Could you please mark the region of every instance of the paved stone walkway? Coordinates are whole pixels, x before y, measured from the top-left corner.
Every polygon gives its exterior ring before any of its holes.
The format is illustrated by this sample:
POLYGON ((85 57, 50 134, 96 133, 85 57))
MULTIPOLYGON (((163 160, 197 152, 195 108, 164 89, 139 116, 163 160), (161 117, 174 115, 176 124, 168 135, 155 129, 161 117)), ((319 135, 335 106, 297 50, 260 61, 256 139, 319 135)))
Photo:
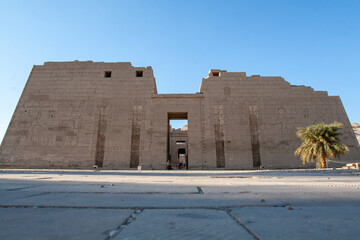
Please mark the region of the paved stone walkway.
POLYGON ((358 239, 360 234, 360 171, 356 170, 227 171, 107 171, 95 172, 91 171, 39 170, 0 170, 0 239, 160 239, 343 239, 358 239))

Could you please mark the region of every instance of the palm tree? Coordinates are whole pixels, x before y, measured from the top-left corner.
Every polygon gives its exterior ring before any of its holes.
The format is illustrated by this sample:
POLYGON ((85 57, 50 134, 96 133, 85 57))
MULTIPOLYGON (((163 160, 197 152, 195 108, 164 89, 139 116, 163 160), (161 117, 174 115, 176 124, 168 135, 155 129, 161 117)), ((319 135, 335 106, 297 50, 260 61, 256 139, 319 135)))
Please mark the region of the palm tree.
POLYGON ((321 163, 321 168, 326 168, 326 161, 334 157, 338 157, 343 154, 347 154, 349 150, 347 146, 341 143, 339 138, 340 134, 339 131, 342 127, 341 123, 333 122, 335 123, 329 124, 321 123, 309 126, 305 128, 298 128, 297 135, 302 141, 301 146, 295 151, 295 155, 300 157, 305 165, 306 162, 312 162, 316 161, 321 163))

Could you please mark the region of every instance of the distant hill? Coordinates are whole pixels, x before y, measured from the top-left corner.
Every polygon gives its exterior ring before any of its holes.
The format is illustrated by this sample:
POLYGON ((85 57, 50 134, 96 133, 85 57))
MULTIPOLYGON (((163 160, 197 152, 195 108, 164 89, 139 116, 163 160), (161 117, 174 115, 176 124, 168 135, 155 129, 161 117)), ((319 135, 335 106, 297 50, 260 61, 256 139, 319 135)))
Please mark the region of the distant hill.
POLYGON ((352 126, 358 141, 360 144, 360 123, 351 123, 352 126))

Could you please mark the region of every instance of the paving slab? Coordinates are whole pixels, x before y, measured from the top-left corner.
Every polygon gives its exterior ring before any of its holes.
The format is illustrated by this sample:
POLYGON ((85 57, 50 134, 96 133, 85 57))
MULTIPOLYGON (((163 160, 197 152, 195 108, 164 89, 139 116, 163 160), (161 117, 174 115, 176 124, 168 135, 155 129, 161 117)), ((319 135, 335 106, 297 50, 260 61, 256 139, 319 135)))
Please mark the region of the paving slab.
POLYGON ((14 239, 43 240, 56 240, 69 239, 73 240, 80 239, 106 239, 111 231, 117 228, 132 214, 132 210, 93 209, 81 209, 27 208, 0 208, 0 224, 1 228, 0 235, 0 239, 5 239, 10 240, 14 239))
POLYGON ((23 190, 32 188, 36 188, 43 185, 44 184, 37 183, 33 182, 35 183, 28 182, 24 183, 24 181, 21 183, 7 182, 2 179, 0 180, 2 181, 0 184, 0 191, 12 191, 23 190))
POLYGON ((44 192, 30 191, 32 192, 22 191, 13 191, 9 192, 5 191, 0 191, 0 205, 11 205, 15 203, 18 199, 24 199, 34 196, 41 194, 44 192))
MULTIPOLYGON (((217 207, 240 206, 244 205, 255 204, 254 198, 250 197, 237 196, 215 195, 208 196, 205 194, 126 194, 114 194, 71 193, 54 193, 44 192, 44 194, 38 193, 30 197, 16 199, 12 199, 7 202, 2 201, 1 203, 7 205, 11 204, 16 205, 49 206, 68 206, 77 207, 81 206, 92 207, 109 207, 132 208, 149 208, 153 207, 162 208, 160 207, 169 208, 200 207, 217 207)), ((268 200, 266 204, 275 204, 280 202, 268 200)), ((256 203, 261 204, 260 198, 256 198, 256 203)))
POLYGON ((195 192, 196 186, 191 187, 192 192, 182 192, 174 193, 170 186, 164 188, 162 192, 153 191, 149 187, 147 192, 135 192, 131 193, 126 190, 125 192, 117 191, 111 192, 91 191, 85 192, 72 190, 72 186, 70 185, 63 189, 66 191, 53 192, 49 186, 49 191, 40 191, 33 189, 5 192, 0 197, 0 205, 22 205, 45 206, 69 206, 76 207, 80 206, 93 207, 107 207, 136 208, 163 207, 167 208, 186 207, 229 207, 254 205, 261 206, 271 205, 285 203, 289 203, 295 206, 310 206, 314 205, 318 206, 322 205, 327 206, 356 206, 360 207, 360 191, 355 191, 347 189, 339 189, 336 191, 331 190, 318 192, 316 188, 312 189, 300 189, 288 192, 272 187, 270 193, 267 188, 255 189, 256 188, 238 189, 235 191, 224 191, 219 186, 217 192, 208 193, 204 187, 204 193, 195 192), (169 192, 165 192, 167 188, 169 192))
POLYGON ((228 215, 225 211, 202 209, 177 209, 175 210, 164 209, 160 210, 145 210, 137 216, 135 220, 122 229, 115 239, 121 240, 150 239, 166 240, 195 239, 202 239, 206 240, 211 239, 232 240, 247 239, 254 239, 254 237, 228 215))
POLYGON ((89 239, 90 230, 86 230, 89 226, 95 239, 109 239, 109 234, 118 238, 129 239, 162 239, 200 239, 247 239, 248 235, 238 234, 242 229, 251 236, 259 235, 263 239, 297 239, 315 239, 356 239, 360 234, 357 230, 358 220, 353 217, 359 216, 360 202, 360 171, 202 171, 174 172, 162 171, 104 171, 98 172, 57 170, 17 171, 0 171, 0 239, 25 239, 21 236, 36 236, 32 239, 76 239, 89 239), (150 235, 142 235, 141 229, 145 227, 150 235), (289 204, 294 209, 288 211, 289 204), (229 209, 233 210, 228 214, 229 209))
POLYGON ((322 239, 327 240, 332 239, 336 240, 341 239, 357 239, 360 235, 360 208, 356 207, 344 207, 340 206, 332 207, 324 207, 320 206, 314 207, 292 207, 286 206, 284 207, 248 207, 231 209, 231 213, 233 214, 245 225, 261 239, 275 239, 273 240, 288 239, 300 240, 307 239, 322 239))
POLYGON ((170 184, 165 184, 157 185, 150 183, 144 183, 140 184, 134 183, 101 183, 67 183, 57 184, 51 183, 45 184, 37 188, 37 190, 45 191, 58 192, 74 192, 85 193, 89 192, 106 193, 130 193, 139 194, 154 193, 183 194, 193 194, 198 193, 196 186, 174 186, 170 184))

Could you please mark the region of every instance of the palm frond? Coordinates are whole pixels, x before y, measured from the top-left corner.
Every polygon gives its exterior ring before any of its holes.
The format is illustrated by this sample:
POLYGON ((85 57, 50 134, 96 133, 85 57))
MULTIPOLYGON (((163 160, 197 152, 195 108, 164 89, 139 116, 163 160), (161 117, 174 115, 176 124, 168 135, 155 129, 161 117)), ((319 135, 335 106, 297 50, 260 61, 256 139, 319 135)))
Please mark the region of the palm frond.
POLYGON ((321 161, 320 160, 322 156, 325 160, 325 161, 335 157, 339 157, 340 155, 348 153, 348 147, 340 142, 340 138, 341 134, 339 131, 342 127, 342 123, 335 122, 330 124, 321 123, 309 126, 305 128, 298 128, 297 135, 302 141, 301 146, 296 150, 294 154, 300 157, 304 164, 307 162, 321 161))

